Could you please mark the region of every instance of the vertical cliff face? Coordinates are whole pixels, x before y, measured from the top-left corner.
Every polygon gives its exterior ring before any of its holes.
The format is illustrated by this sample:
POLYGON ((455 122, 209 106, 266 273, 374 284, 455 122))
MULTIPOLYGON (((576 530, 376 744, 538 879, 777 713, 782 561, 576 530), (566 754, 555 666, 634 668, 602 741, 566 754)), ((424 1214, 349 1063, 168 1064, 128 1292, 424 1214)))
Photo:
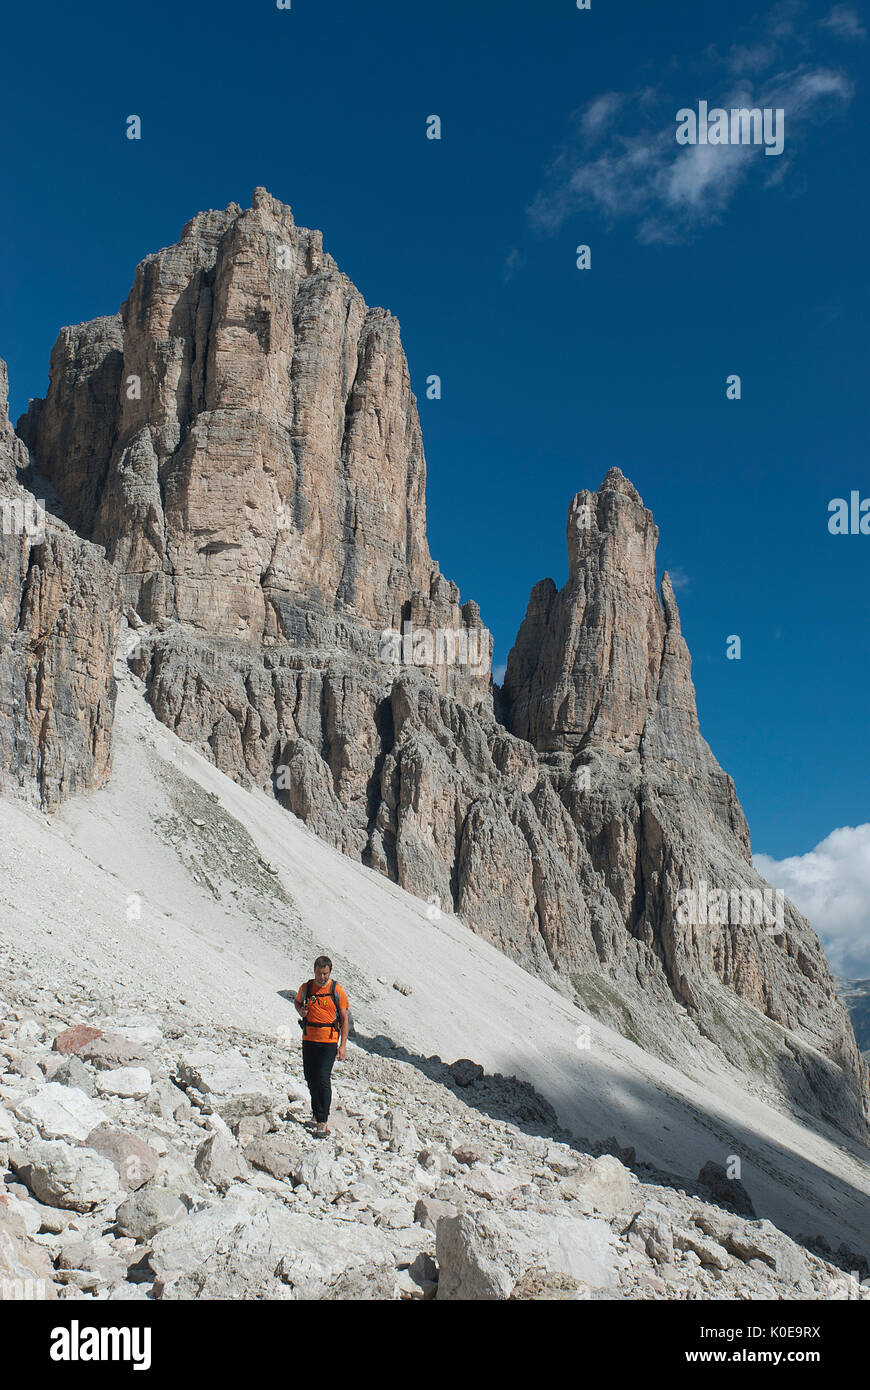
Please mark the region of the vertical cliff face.
POLYGON ((659 596, 656 574, 657 526, 632 485, 617 468, 610 468, 598 492, 578 492, 570 507, 567 532, 570 577, 559 593, 550 579, 536 584, 507 666, 503 694, 506 724, 516 736, 528 740, 542 754, 618 759, 621 765, 694 788, 748 860, 750 856, 749 833, 730 778, 722 770, 700 733, 689 655, 670 578, 664 575, 659 596))
POLYGON ((862 1134, 868 1078, 816 936, 787 902, 772 924, 753 909, 765 886, 751 867, 747 826, 733 787, 700 734, 689 658, 670 580, 657 584, 654 519, 618 468, 574 499, 568 520, 569 578, 560 593, 550 579, 536 586, 509 662, 497 720, 490 685, 491 642, 475 603, 464 603, 430 557, 425 533, 425 469, 418 417, 396 319, 365 302, 323 249, 320 234, 295 227, 289 208, 257 189, 252 209, 202 213, 186 226, 178 244, 144 260, 120 314, 63 331, 52 355, 49 392, 19 423, 20 440, 6 443, 50 480, 80 541, 55 522, 50 553, 5 561, 0 732, 7 769, 37 763, 26 775, 53 795, 98 779, 107 764, 111 694, 105 679, 120 590, 143 624, 133 665, 159 718, 238 781, 267 790, 322 837, 445 911, 454 911, 500 949, 676 1065, 707 1047, 797 1105, 862 1134), (76 749, 73 774, 48 772, 65 746, 76 749), (40 718, 44 690, 56 690, 51 718, 40 718), (725 895, 725 909, 710 913, 707 892, 725 895), (385 628, 406 642, 383 642, 385 628))
POLYGON ((8 423, 8 388, 5 362, 0 362, 0 789, 17 791, 49 808, 67 796, 93 787, 105 778, 110 765, 115 686, 112 672, 120 615, 120 595, 117 577, 99 549, 86 543, 38 505, 38 500, 19 483, 19 473, 30 465, 27 451, 8 423))
POLYGON ((655 705, 666 625, 656 586, 655 557, 658 529, 631 485, 615 467, 607 474, 599 494, 580 492, 572 503, 568 523, 569 579, 560 594, 549 579, 534 588, 527 614, 509 658, 504 688, 511 729, 543 751, 575 751, 592 741, 615 752, 637 754, 649 710, 655 705))
POLYGON ((460 612, 457 588, 442 578, 428 551, 425 524, 425 465, 420 425, 396 318, 384 310, 371 308, 322 247, 322 234, 295 226, 290 208, 258 188, 251 208, 202 213, 185 226, 179 243, 143 260, 121 314, 63 330, 52 355, 49 392, 19 423, 19 431, 79 532, 103 545, 120 572, 126 597, 147 621, 171 618, 204 633, 252 641, 292 639, 305 611, 337 612, 373 627, 399 629, 404 619, 439 626, 479 625, 479 615, 460 612))

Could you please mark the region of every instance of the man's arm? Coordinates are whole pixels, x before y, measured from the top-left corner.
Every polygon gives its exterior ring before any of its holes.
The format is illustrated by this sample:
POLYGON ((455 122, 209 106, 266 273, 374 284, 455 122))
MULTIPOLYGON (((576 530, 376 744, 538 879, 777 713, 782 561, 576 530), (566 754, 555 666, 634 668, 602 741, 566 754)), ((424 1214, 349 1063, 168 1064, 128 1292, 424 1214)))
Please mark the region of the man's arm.
POLYGON ((349 1009, 340 1007, 339 1011, 341 1022, 341 1032, 337 1055, 338 1060, 344 1060, 346 1052, 346 1047, 349 1031, 349 1009))
MULTIPOLYGON (((297 997, 294 1001, 294 1007, 301 1018, 305 1018, 306 1012, 306 1006, 300 1002, 299 993, 297 993, 297 997)), ((300 993, 301 991, 303 987, 300 987, 300 993)))

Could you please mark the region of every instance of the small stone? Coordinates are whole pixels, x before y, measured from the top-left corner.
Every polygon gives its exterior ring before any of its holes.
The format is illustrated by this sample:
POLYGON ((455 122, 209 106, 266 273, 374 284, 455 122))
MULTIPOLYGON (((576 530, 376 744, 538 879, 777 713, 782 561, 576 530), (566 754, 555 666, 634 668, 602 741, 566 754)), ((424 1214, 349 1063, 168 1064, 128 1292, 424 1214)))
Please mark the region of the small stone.
POLYGON ((469 1166, 487 1159, 490 1155, 490 1151, 482 1144, 470 1142, 453 1149, 453 1157, 462 1165, 469 1166))
POLYGON ((484 1067, 468 1059, 459 1059, 450 1065, 448 1069, 450 1075, 457 1085, 464 1088, 473 1084, 484 1077, 484 1067))
POLYGON ((658 1202, 649 1200, 634 1218, 629 1229, 629 1240, 658 1264, 672 1264, 674 1256, 674 1240, 670 1215, 666 1207, 658 1202))
POLYGON ((33 1019, 25 1019, 13 1030, 13 1040, 20 1046, 25 1046, 40 1041, 45 1031, 42 1026, 33 1019))
POLYGON ((351 1181, 340 1165, 325 1149, 318 1147, 303 1154, 301 1160, 296 1164, 293 1176, 296 1181, 302 1183, 312 1192, 331 1202, 340 1194, 347 1191, 351 1181))
POLYGON ((732 1230, 727 1239, 727 1248, 741 1260, 750 1263, 754 1260, 760 1260, 768 1266, 768 1273, 773 1271, 788 1284, 793 1284, 806 1275, 808 1268, 805 1252, 792 1240, 766 1220, 759 1220, 744 1224, 742 1230, 732 1230))
POLYGON ((53 1083, 75 1088, 92 1098, 96 1093, 95 1080, 91 1072, 75 1053, 71 1053, 53 1070, 50 1078, 53 1083))
POLYGON ((193 1110, 184 1092, 171 1082, 163 1080, 154 1084, 145 1102, 145 1107, 148 1111, 166 1119, 180 1120, 189 1118, 193 1110))
POLYGON ((105 1126, 93 1130, 87 1139, 88 1146, 110 1160, 114 1165, 125 1188, 133 1192, 146 1184, 156 1174, 158 1163, 158 1154, 145 1142, 138 1135, 105 1126))
POLYGON ((101 1094, 129 1098, 143 1099, 149 1094, 152 1086, 152 1079, 149 1071, 143 1067, 129 1067, 100 1072, 96 1080, 97 1091, 101 1094))
POLYGON ((716 1199, 724 1203, 740 1215, 754 1218, 756 1214, 750 1196, 740 1179, 729 1177, 724 1166, 713 1161, 708 1161, 698 1172, 698 1181, 710 1191, 716 1199))
POLYGON ((16 1104, 12 1109, 17 1117, 35 1126, 45 1139, 72 1139, 83 1141, 93 1129, 104 1121, 103 1111, 83 1092, 75 1088, 51 1082, 46 1084, 34 1095, 16 1104))
POLYGON ((102 1030, 79 1024, 70 1028, 55 1037, 52 1045, 54 1050, 64 1055, 77 1054, 88 1044, 102 1038, 102 1030))
POLYGON ((276 1179, 281 1180, 290 1178, 293 1173, 300 1170, 302 1154, 300 1146, 285 1136, 275 1135, 251 1139, 244 1149, 246 1161, 256 1168, 266 1172, 276 1179))
POLYGON ((231 1126, 232 1133, 239 1142, 246 1147, 251 1140, 261 1138, 269 1133, 271 1126, 271 1117, 263 1113, 263 1115, 250 1115, 244 1116, 231 1126))
POLYGON ((722 1247, 712 1239, 702 1237, 691 1231, 676 1227, 673 1233, 673 1240, 675 1248, 695 1255, 703 1265, 724 1271, 732 1267, 733 1261, 722 1247))
POLYGON ((19 1158, 12 1160, 17 1171, 38 1201, 46 1205, 84 1212, 113 1199, 118 1200, 123 1191, 114 1164, 88 1148, 75 1149, 62 1141, 33 1141, 19 1158))
POLYGON ((631 1174, 618 1159, 609 1154, 605 1154, 590 1162, 587 1168, 581 1168, 560 1181, 558 1190, 564 1196, 581 1202, 586 1210, 599 1212, 610 1220, 631 1204, 633 1190, 631 1174))
POLYGON ((187 1217, 187 1209, 174 1193, 162 1188, 144 1188, 121 1204, 116 1213, 116 1228, 120 1235, 132 1237, 137 1242, 149 1242, 159 1231, 187 1217))
POLYGON ((497 1201, 515 1191, 519 1184, 517 1176, 500 1173, 485 1165, 478 1165, 461 1178, 463 1187, 492 1201, 497 1201))
POLYGON ((224 1193, 236 1182, 250 1174, 250 1167, 238 1145, 227 1135, 221 1132, 216 1132, 208 1137, 200 1146, 195 1156, 195 1168, 202 1178, 224 1193))
POLYGON ((116 1034, 104 1034, 93 1042, 85 1043, 79 1052, 83 1059, 90 1062, 99 1070, 107 1070, 133 1068, 146 1065, 149 1059, 140 1045, 116 1034))

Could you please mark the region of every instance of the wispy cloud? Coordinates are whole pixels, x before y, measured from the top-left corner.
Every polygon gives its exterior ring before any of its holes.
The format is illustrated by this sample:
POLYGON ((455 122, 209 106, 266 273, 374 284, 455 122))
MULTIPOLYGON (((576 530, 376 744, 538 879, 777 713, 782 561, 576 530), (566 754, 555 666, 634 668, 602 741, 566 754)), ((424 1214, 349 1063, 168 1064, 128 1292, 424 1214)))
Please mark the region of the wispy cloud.
POLYGON ((837 36, 846 40, 853 39, 861 40, 866 37, 867 31, 855 10, 844 4, 836 4, 825 20, 821 21, 823 27, 829 28, 837 36))
MULTIPOLYGON (((753 177, 769 188, 783 181, 794 154, 804 142, 812 125, 843 109, 854 96, 852 77, 835 67, 806 61, 805 26, 797 27, 800 6, 786 3, 770 13, 757 42, 734 45, 724 57, 710 50, 705 78, 694 69, 676 87, 601 93, 572 116, 572 133, 552 160, 542 186, 528 210, 530 224, 537 232, 555 232, 577 211, 595 208, 609 221, 634 219, 641 242, 677 242, 691 238, 698 230, 719 220, 741 186, 753 177), (699 90, 705 90, 711 106, 783 109, 785 113, 786 146, 784 155, 767 159, 760 144, 677 145, 675 116, 678 109, 692 107, 699 90)), ((840 28, 857 17, 845 6, 836 6, 825 23, 840 28)))
POLYGON ((758 72, 769 66, 778 59, 778 48, 776 44, 764 42, 748 46, 736 45, 731 48, 726 60, 726 65, 731 72, 738 75, 758 72))
POLYGON ((753 856, 754 867, 774 886, 782 889, 808 919, 824 944, 829 963, 836 974, 848 978, 870 978, 870 824, 836 829, 808 853, 778 861, 764 854, 753 856))
POLYGON ((504 277, 505 281, 513 279, 523 262, 523 257, 522 253, 518 247, 513 247, 505 259, 504 268, 504 277))
POLYGON ((622 94, 615 92, 608 92, 594 99, 585 109, 580 119, 580 126, 583 136, 588 139, 599 136, 613 121, 625 99, 622 94))

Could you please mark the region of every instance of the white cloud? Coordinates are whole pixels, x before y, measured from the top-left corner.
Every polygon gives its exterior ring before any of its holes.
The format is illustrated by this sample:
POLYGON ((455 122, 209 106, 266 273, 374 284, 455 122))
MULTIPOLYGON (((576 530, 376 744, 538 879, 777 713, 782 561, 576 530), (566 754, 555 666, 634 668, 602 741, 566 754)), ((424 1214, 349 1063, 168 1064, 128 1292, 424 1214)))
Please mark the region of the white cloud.
POLYGON ((500 664, 492 667, 492 678, 495 683, 500 685, 503 684, 506 672, 506 664, 500 664))
POLYGON ((688 588, 690 582, 689 577, 681 566, 668 570, 672 587, 675 593, 688 588))
POLYGON ((766 20, 766 27, 770 34, 779 39, 790 38, 794 36, 797 25, 802 19, 801 13, 803 6, 800 0, 781 0, 773 8, 766 20))
MULTIPOLYGON (((785 108, 787 121, 802 121, 813 115, 817 104, 831 98, 835 102, 848 103, 854 93, 854 83, 845 73, 829 68, 810 69, 800 67, 788 72, 779 74, 767 80, 760 93, 758 103, 763 106, 780 106, 785 108)), ((748 88, 745 95, 738 92, 739 104, 745 104, 750 94, 748 88)))
MULTIPOLYGON (((854 81, 843 71, 802 61, 803 41, 794 31, 795 7, 786 4, 773 12, 762 40, 744 46, 734 45, 725 57, 712 53, 709 71, 701 82, 696 71, 667 91, 647 87, 632 93, 604 92, 573 115, 573 133, 553 159, 542 187, 528 210, 530 224, 538 231, 556 232, 576 212, 595 207, 610 223, 626 218, 635 219, 640 242, 678 242, 688 239, 701 228, 719 221, 741 185, 754 176, 769 189, 781 184, 810 127, 853 99, 854 81), (702 93, 711 107, 781 109, 785 112, 786 154, 770 158, 759 145, 677 145, 675 112, 686 107, 693 109, 702 93)), ((834 6, 842 27, 847 7, 834 6)))
POLYGON ((821 22, 823 27, 827 27, 839 37, 846 39, 864 39, 867 32, 855 10, 844 4, 837 4, 832 9, 827 18, 821 22))
POLYGON ((767 66, 774 61, 777 55, 777 50, 774 45, 767 43, 761 43, 754 45, 746 46, 736 45, 731 48, 727 58, 727 66, 734 72, 738 74, 749 72, 755 72, 767 66))
POLYGON ((681 156, 669 163, 660 182, 659 193, 669 207, 703 215, 719 211, 727 202, 746 171, 746 158, 754 153, 752 147, 740 145, 693 145, 681 150, 681 156))
POLYGON ((716 221, 751 165, 763 153, 759 146, 677 146, 675 139, 675 107, 659 118, 658 129, 641 133, 615 134, 610 148, 593 160, 564 152, 551 168, 547 189, 538 194, 529 210, 530 220, 539 230, 556 231, 574 211, 593 205, 611 221, 631 216, 639 221, 638 235, 641 242, 676 241, 700 224, 716 221))
POLYGON ((624 98, 622 94, 614 92, 610 92, 601 95, 588 104, 580 119, 580 128, 585 138, 590 139, 600 134, 612 121, 623 102, 624 98))
POLYGON ((512 279, 515 275, 523 262, 523 256, 519 248, 513 247, 505 259, 503 271, 505 281, 512 279))
POLYGON ((807 918, 823 942, 829 962, 835 974, 848 978, 870 978, 870 824, 836 829, 808 853, 778 861, 764 854, 753 855, 753 862, 758 871, 776 887, 781 888, 807 918))

